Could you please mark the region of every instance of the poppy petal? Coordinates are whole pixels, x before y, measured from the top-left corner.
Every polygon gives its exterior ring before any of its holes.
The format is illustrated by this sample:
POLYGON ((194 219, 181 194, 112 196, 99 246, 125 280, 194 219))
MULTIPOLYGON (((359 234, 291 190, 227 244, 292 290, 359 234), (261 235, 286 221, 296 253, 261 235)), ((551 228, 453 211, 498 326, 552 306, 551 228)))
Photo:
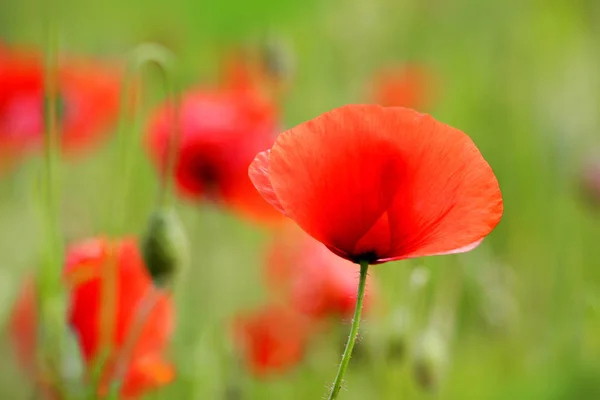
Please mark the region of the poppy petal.
MULTIPOLYGON (((362 254, 369 259, 369 253, 376 249, 383 253, 388 252, 392 245, 391 241, 392 239, 389 215, 386 210, 379 218, 371 228, 360 239, 356 244, 353 250, 353 254, 362 254)), ((375 256, 373 253, 371 257, 375 256)))
POLYGON ((172 382, 175 378, 176 373, 173 365, 163 360, 159 354, 149 354, 139 359, 132 365, 127 374, 121 394, 127 398, 135 398, 139 396, 143 393, 152 390, 157 389, 172 382))
MULTIPOLYGON (((389 118, 385 109, 378 106, 346 106, 331 111, 287 131, 280 135, 271 151, 270 157, 269 180, 286 214, 297 222, 299 226, 312 236, 329 247, 338 249, 340 253, 351 253, 357 243, 381 217, 393 200, 404 173, 403 161, 398 155, 400 143, 390 134, 392 129, 396 132, 401 126, 385 126, 398 118, 389 118)), ((378 247, 370 250, 377 253, 384 249, 378 247)))
POLYGON ((403 144, 400 156, 404 159, 407 170, 406 179, 401 182, 397 195, 388 211, 394 246, 386 259, 400 259, 461 252, 471 250, 498 224, 503 212, 502 198, 498 183, 491 168, 469 137, 459 130, 439 122, 427 115, 423 115, 399 137, 403 144))
POLYGON ((162 360, 162 358, 158 355, 150 355, 138 360, 133 367, 141 376, 145 377, 148 383, 151 383, 151 387, 158 387, 169 383, 175 378, 175 369, 173 365, 162 360))
POLYGON ((266 150, 258 154, 249 167, 249 177, 256 188, 266 201, 282 213, 286 214, 273 188, 268 175, 270 163, 270 150, 266 150))

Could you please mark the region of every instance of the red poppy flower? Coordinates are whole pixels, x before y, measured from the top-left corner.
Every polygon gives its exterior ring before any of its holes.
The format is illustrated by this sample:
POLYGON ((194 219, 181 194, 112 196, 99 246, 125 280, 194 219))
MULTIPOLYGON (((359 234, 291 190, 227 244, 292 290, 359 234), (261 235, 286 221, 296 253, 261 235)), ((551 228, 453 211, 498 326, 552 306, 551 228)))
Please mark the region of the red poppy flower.
MULTIPOLYGON (((257 152, 264 150, 272 145, 277 131, 276 111, 272 103, 259 95, 256 91, 248 90, 218 89, 198 89, 188 93, 183 99, 178 120, 181 134, 179 151, 175 169, 176 186, 181 194, 193 200, 208 198, 231 206, 250 216, 268 220, 279 217, 255 190, 247 175, 247 168, 257 152)), ((170 108, 165 106, 157 110, 149 126, 149 145, 151 153, 160 170, 164 170, 171 130, 169 124, 172 113, 170 108)))
POLYGON ((277 139, 272 149, 258 154, 249 170, 252 181, 263 197, 277 209, 292 219, 305 231, 340 256, 354 262, 365 261, 374 264, 393 260, 466 251, 475 247, 498 223, 504 210, 498 183, 491 169, 469 137, 462 132, 415 111, 399 107, 387 108, 375 105, 349 105, 334 110, 282 133, 277 139))
MULTIPOLYGON (((58 74, 58 99, 59 129, 62 147, 66 153, 72 153, 90 146, 96 142, 118 115, 121 73, 114 67, 102 66, 86 61, 70 60, 59 65, 58 74)), ((42 57, 37 53, 0 48, 0 167, 8 167, 20 158, 23 154, 40 148, 43 142, 44 67, 42 57)))
MULTIPOLYGON (((171 301, 168 296, 154 288, 145 268, 136 243, 132 238, 111 242, 99 237, 73 246, 68 250, 65 272, 70 298, 69 321, 78 338, 82 354, 86 362, 92 363, 100 350, 101 310, 101 288, 103 284, 102 268, 110 268, 112 260, 117 271, 115 312, 110 322, 114 328, 110 345, 112 350, 103 373, 104 377, 100 391, 104 392, 113 378, 116 364, 122 360, 124 351, 130 340, 129 336, 138 317, 138 305, 148 292, 156 296, 154 306, 144 321, 138 337, 130 351, 121 393, 123 398, 132 399, 147 391, 170 382, 174 376, 173 367, 161 359, 173 328, 173 313, 171 301)), ((36 352, 37 310, 34 279, 30 278, 26 282, 13 310, 9 328, 19 361, 31 377, 44 384, 43 376, 39 376, 35 363, 36 352)), ((59 398, 53 395, 46 398, 59 398)), ((47 389, 51 393, 51 384, 47 389)))
MULTIPOLYGON (((295 230, 291 232, 285 232, 277 237, 270 252, 266 266, 267 280, 272 290, 278 292, 293 307, 301 313, 314 318, 321 318, 332 315, 346 318, 351 317, 355 307, 359 277, 352 263, 334 255, 323 245, 301 231, 295 230)), ((365 309, 368 309, 373 298, 373 289, 376 284, 372 275, 368 283, 364 303, 365 309)))
POLYGON ((91 363, 100 352, 102 306, 101 293, 104 283, 102 269, 110 268, 113 262, 117 270, 114 314, 110 321, 113 329, 109 344, 112 348, 104 373, 104 386, 110 382, 115 372, 115 365, 123 360, 123 352, 130 350, 121 395, 126 398, 131 398, 170 382, 174 377, 173 367, 164 361, 162 357, 173 329, 173 312, 170 298, 164 293, 154 287, 145 267, 135 239, 125 239, 113 242, 99 237, 76 245, 69 249, 66 260, 65 276, 70 285, 71 304, 69 318, 70 323, 79 338, 82 354, 86 362, 91 363), (145 321, 134 346, 130 349, 126 349, 129 338, 139 316, 139 305, 150 292, 156 296, 154 306, 145 321))
POLYGON ((414 65, 409 65, 401 67, 391 67, 383 70, 378 73, 370 84, 370 99, 377 104, 384 106, 400 106, 422 110, 430 105, 433 95, 432 78, 424 68, 414 65))
POLYGON ((255 313, 241 316, 236 319, 234 325, 234 339, 252 372, 258 376, 263 377, 271 373, 282 372, 298 364, 302 359, 306 342, 308 338, 308 329, 305 321, 300 315, 289 309, 276 306, 269 306, 255 313))

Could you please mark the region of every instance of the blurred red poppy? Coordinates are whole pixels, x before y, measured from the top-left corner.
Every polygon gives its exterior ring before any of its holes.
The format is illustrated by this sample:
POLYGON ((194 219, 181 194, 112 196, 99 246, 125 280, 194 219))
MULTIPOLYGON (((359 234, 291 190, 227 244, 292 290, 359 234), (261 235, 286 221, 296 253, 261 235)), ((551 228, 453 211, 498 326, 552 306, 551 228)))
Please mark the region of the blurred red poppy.
POLYGON ((173 309, 170 297, 165 293, 155 289, 144 265, 136 240, 129 238, 112 241, 101 238, 96 238, 76 245, 70 248, 67 254, 65 272, 65 279, 72 286, 70 292, 71 298, 69 320, 79 339, 83 357, 87 363, 94 362, 101 349, 101 327, 102 305, 101 294, 104 283, 102 269, 116 266, 117 272, 114 314, 109 322, 113 328, 110 346, 112 347, 104 374, 104 384, 107 385, 113 377, 115 366, 122 360, 122 352, 129 350, 129 356, 124 359, 127 364, 121 395, 126 398, 136 397, 147 391, 168 384, 174 377, 174 368, 162 359, 162 355, 165 350, 172 332, 174 323, 173 309), (128 338, 138 320, 140 313, 139 305, 151 292, 156 296, 154 306, 145 319, 134 346, 130 349, 126 349, 128 338))
MULTIPOLYGON (((101 316, 101 293, 104 276, 102 269, 114 266, 117 272, 114 313, 110 314, 113 329, 107 362, 104 368, 100 392, 105 393, 114 376, 118 363, 125 362, 124 375, 121 398, 133 399, 148 391, 169 383, 174 377, 174 368, 161 358, 173 329, 173 312, 171 300, 166 294, 155 289, 147 273, 135 240, 129 239, 110 241, 103 238, 96 238, 73 246, 68 250, 64 275, 70 299, 69 322, 77 336, 83 358, 90 365, 99 356, 102 325, 101 316), (133 327, 138 323, 140 302, 149 294, 155 295, 154 306, 142 323, 139 334, 129 349, 133 327), (129 356, 124 358, 125 350, 129 356)), ((10 323, 10 331, 17 355, 25 370, 35 379, 42 379, 36 369, 36 346, 37 312, 35 297, 34 279, 28 279, 15 305, 10 323)))
POLYGON ((254 374, 260 377, 279 372, 283 372, 295 366, 302 360, 307 339, 309 333, 308 326, 302 316, 290 309, 278 306, 269 306, 256 312, 240 316, 234 321, 234 340, 249 367, 254 374))
MULTIPOLYGON (((247 169, 256 153, 266 149, 272 145, 278 129, 276 108, 274 104, 254 90, 222 88, 198 89, 187 93, 183 99, 178 120, 181 136, 179 151, 175 171, 175 178, 178 191, 189 199, 198 201, 207 198, 230 206, 251 217, 261 220, 276 220, 280 217, 262 198, 256 191, 248 178, 247 169)), ((172 112, 170 106, 163 106, 157 110, 149 126, 149 146, 151 154, 159 169, 163 172, 167 154, 169 138, 171 133, 170 122, 172 112)))
MULTIPOLYGON (((333 254, 324 246, 302 231, 296 229, 290 230, 278 234, 268 255, 266 266, 266 277, 271 289, 287 300, 288 304, 299 312, 313 318, 320 318, 331 316, 346 318, 352 317, 356 301, 359 276, 353 264, 333 254)), ((373 275, 368 283, 364 302, 365 312, 369 309, 375 294, 373 290, 376 284, 373 275)))
POLYGON ((369 89, 370 93, 369 96, 370 100, 379 105, 386 106, 399 106, 423 110, 431 104, 434 93, 433 80, 430 74, 423 67, 415 65, 399 66, 389 67, 378 72, 370 84, 369 89))
POLYGON ((477 246, 498 223, 502 215, 503 205, 498 183, 490 167, 467 135, 428 116, 406 108, 371 105, 348 105, 326 113, 281 134, 272 149, 258 154, 249 170, 252 181, 267 201, 298 224, 305 231, 340 256, 354 262, 366 261, 373 264, 394 260, 467 251, 477 246))
MULTIPOLYGON (((58 66, 58 100, 59 130, 63 152, 71 154, 95 144, 106 130, 116 119, 118 114, 121 78, 121 71, 117 67, 97 64, 90 61, 74 60, 65 60, 58 66)), ((0 170, 9 167, 28 153, 39 149, 43 143, 44 69, 42 56, 33 52, 10 49, 0 46, 0 170)))

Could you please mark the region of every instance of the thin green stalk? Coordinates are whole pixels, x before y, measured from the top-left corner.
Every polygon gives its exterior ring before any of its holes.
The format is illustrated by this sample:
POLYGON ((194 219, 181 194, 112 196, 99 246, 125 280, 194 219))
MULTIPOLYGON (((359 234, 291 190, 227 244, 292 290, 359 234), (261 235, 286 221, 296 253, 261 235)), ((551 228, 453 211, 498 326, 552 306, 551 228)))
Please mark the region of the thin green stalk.
POLYGON ((113 222, 115 231, 121 229, 124 221, 125 209, 127 202, 127 190, 130 185, 131 165, 129 158, 131 146, 131 135, 127 135, 128 126, 126 122, 128 115, 132 113, 131 106, 131 96, 134 91, 134 80, 144 66, 149 64, 156 66, 160 73, 165 95, 171 106, 172 114, 171 132, 166 164, 165 165, 165 178, 162 182, 160 203, 164 205, 168 200, 168 193, 172 183, 172 172, 179 139, 177 126, 175 120, 179 103, 174 83, 174 56, 165 48, 156 44, 142 44, 132 52, 125 75, 121 97, 121 118, 117 135, 119 147, 114 164, 114 173, 115 181, 119 183, 118 192, 119 196, 115 196, 110 209, 110 218, 113 222))
POLYGON ((39 282, 41 309, 43 314, 45 300, 53 296, 55 287, 55 276, 60 276, 55 269, 59 253, 57 244, 59 240, 59 235, 56 206, 57 202, 54 189, 55 171, 58 135, 57 122, 57 63, 56 59, 57 47, 55 33, 51 22, 48 22, 48 37, 46 45, 46 56, 44 74, 44 113, 43 117, 44 125, 44 173, 42 181, 43 215, 45 232, 46 254, 46 260, 41 271, 41 278, 39 282))
POLYGON ((451 265, 443 271, 442 277, 437 283, 434 308, 431 313, 430 326, 434 327, 439 330, 442 335, 450 343, 455 333, 456 319, 465 278, 465 262, 468 256, 463 255, 459 255, 453 258, 456 261, 456 265, 451 265))
MULTIPOLYGON (((174 88, 173 57, 168 50, 159 45, 153 44, 142 44, 133 51, 130 57, 124 78, 121 93, 121 103, 120 120, 117 134, 118 148, 115 159, 113 176, 117 185, 114 196, 108 210, 107 220, 112 221, 111 233, 118 236, 122 234, 132 170, 130 158, 131 150, 131 135, 127 135, 128 126, 127 122, 128 116, 132 113, 131 106, 131 97, 134 92, 134 80, 143 66, 150 64, 155 65, 161 73, 165 92, 172 105, 174 119, 177 114, 178 102, 174 88)), ((107 258, 107 264, 103 270, 101 293, 102 309, 101 307, 100 344, 98 355, 94 363, 92 378, 92 388, 96 388, 102 376, 103 367, 112 353, 112 347, 111 340, 114 329, 113 318, 115 310, 116 288, 116 271, 119 251, 118 246, 110 251, 111 256, 107 258)), ((166 205, 170 200, 169 192, 172 185, 172 173, 179 137, 176 129, 171 136, 165 178, 162 184, 159 201, 161 205, 166 205)), ((172 127, 176 128, 176 124, 172 123, 172 127)))
POLYGON ((344 376, 348 367, 353 349, 358 333, 362 310, 366 284, 367 274, 369 265, 368 261, 360 261, 360 276, 356 304, 349 337, 344 351, 340 365, 328 399, 332 400, 336 399, 341 389, 344 376))
POLYGON ((132 56, 130 67, 131 74, 136 74, 141 68, 147 64, 152 64, 157 68, 161 75, 161 79, 163 83, 163 90, 168 101, 168 105, 170 124, 169 140, 163 174, 164 174, 159 192, 159 206, 166 206, 171 204, 173 197, 173 190, 172 192, 174 170, 177 157, 177 150, 179 146, 180 136, 180 131, 178 122, 179 108, 179 98, 174 67, 174 56, 165 48, 159 45, 150 43, 140 45, 134 52, 132 56))
POLYGON ((174 63, 174 56, 166 49, 160 45, 147 43, 139 45, 131 54, 125 74, 121 94, 121 106, 119 127, 117 133, 118 149, 114 163, 113 177, 118 184, 116 196, 114 196, 109 209, 109 220, 113 221, 113 229, 118 233, 122 229, 131 179, 131 163, 129 157, 134 152, 130 151, 132 144, 132 135, 127 134, 129 127, 127 120, 130 115, 137 111, 132 109, 132 96, 135 92, 134 80, 144 66, 150 64, 156 66, 161 75, 165 95, 171 105, 173 120, 171 126, 172 131, 165 168, 167 174, 162 182, 161 195, 161 204, 165 205, 172 182, 172 172, 179 140, 177 125, 175 121, 179 103, 175 84, 174 63))
MULTIPOLYGON (((57 367, 61 362, 62 339, 61 334, 64 328, 64 316, 61 298, 61 288, 62 242, 58 219, 59 214, 56 183, 57 158, 59 135, 57 112, 58 80, 57 73, 57 36, 52 12, 48 8, 46 18, 47 25, 44 72, 44 108, 43 112, 44 130, 44 173, 42 179, 42 216, 44 228, 45 258, 37 282, 39 308, 41 317, 40 331, 38 333, 38 341, 41 352, 41 373, 47 372, 53 376, 58 376, 57 367)), ((61 382, 52 382, 60 389, 61 382)))
POLYGON ((131 360, 135 346, 139 340, 146 323, 159 299, 159 294, 158 290, 152 284, 146 291, 144 295, 138 302, 133 320, 126 336, 115 364, 115 368, 111 382, 111 391, 109 396, 109 400, 113 399, 117 400, 127 372, 127 368, 131 360))

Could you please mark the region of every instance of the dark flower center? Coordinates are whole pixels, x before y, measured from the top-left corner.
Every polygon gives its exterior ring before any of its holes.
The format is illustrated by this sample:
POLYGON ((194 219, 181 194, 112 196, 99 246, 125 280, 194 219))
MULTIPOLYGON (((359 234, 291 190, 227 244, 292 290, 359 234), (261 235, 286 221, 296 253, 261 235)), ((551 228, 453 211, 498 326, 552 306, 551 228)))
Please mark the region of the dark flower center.
POLYGON ((359 254, 353 258, 353 262, 358 264, 362 261, 366 261, 370 264, 371 264, 376 261, 380 258, 377 254, 376 251, 372 250, 373 251, 364 252, 359 254))
POLYGON ((204 185, 211 187, 215 186, 218 182, 220 177, 219 171, 215 164, 209 160, 203 159, 194 160, 194 161, 191 167, 194 177, 204 185))

